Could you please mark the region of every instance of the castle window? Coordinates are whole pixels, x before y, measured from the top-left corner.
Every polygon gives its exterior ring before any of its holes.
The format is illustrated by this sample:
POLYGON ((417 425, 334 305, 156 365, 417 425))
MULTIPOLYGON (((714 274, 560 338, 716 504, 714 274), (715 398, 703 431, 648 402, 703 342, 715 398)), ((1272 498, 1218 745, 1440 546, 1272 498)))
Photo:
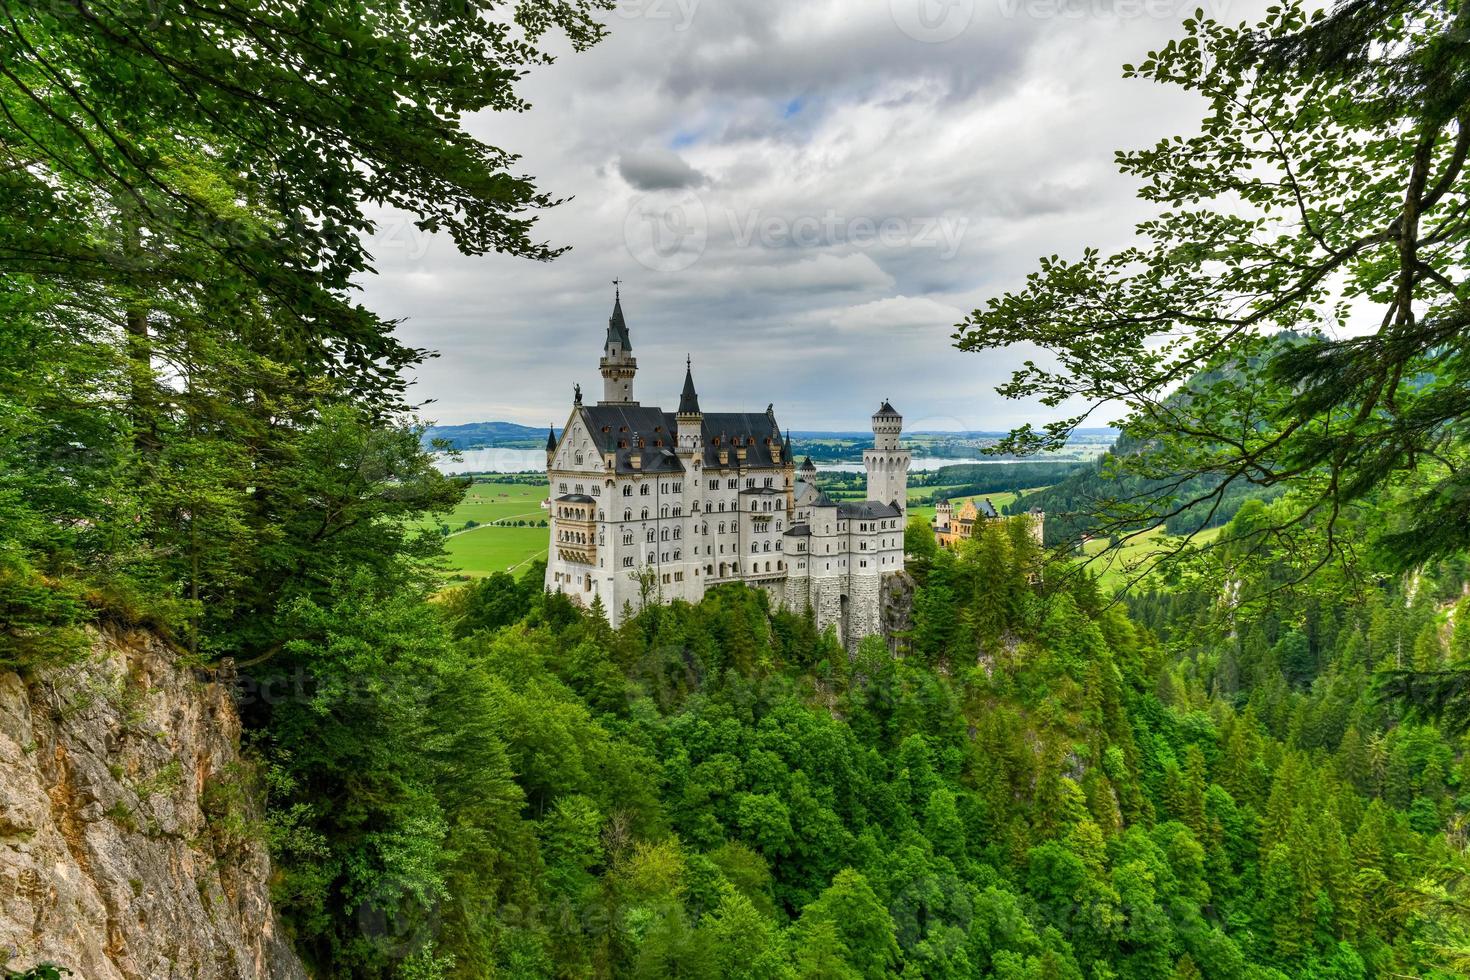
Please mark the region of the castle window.
POLYGON ((559 484, 559 492, 563 493, 567 493, 567 483, 563 482, 559 484))
POLYGON ((594 496, 600 496, 600 485, 594 484, 591 488, 591 494, 594 496))
POLYGON ((711 479, 709 482, 709 490, 719 490, 719 479, 711 479))
POLYGON ((650 491, 650 485, 646 483, 640 485, 639 491, 640 495, 649 495, 650 491))
POLYGON ((775 530, 778 532, 782 531, 783 524, 781 520, 778 519, 775 523, 775 530))
POLYGON ((644 507, 641 511, 641 519, 647 520, 649 516, 649 512, 648 508, 644 507))
POLYGON ((583 453, 579 451, 580 452, 575 453, 575 461, 577 465, 582 465, 583 461, 583 453))
POLYGON ((624 509, 626 510, 623 513, 623 520, 627 521, 631 520, 631 510, 624 509))
POLYGON ((673 552, 673 560, 677 561, 680 560, 681 554, 681 550, 676 548, 673 552))
POLYGON ((758 544, 752 541, 751 548, 752 553, 758 552, 758 544))
POLYGON ((623 496, 628 497, 632 495, 632 488, 631 484, 627 485, 624 485, 622 489, 623 496))
POLYGON ((726 533, 726 526, 724 522, 720 522, 718 526, 718 533, 722 534, 726 533))
POLYGON ((669 529, 664 529, 661 533, 661 539, 665 541, 669 540, 669 529))
POLYGON ((650 543, 654 542, 655 538, 655 533, 653 529, 648 529, 646 536, 647 541, 650 543))
POLYGON ((679 540, 681 536, 681 528, 675 527, 673 530, 673 537, 675 540, 679 540))
POLYGON ((764 486, 768 488, 773 486, 773 477, 765 477, 764 480, 764 486))
POLYGON ((727 480, 727 489, 737 489, 737 481, 734 477, 727 480))
POLYGON ((634 558, 631 556, 625 556, 622 561, 623 567, 628 568, 632 567, 634 564, 634 558))

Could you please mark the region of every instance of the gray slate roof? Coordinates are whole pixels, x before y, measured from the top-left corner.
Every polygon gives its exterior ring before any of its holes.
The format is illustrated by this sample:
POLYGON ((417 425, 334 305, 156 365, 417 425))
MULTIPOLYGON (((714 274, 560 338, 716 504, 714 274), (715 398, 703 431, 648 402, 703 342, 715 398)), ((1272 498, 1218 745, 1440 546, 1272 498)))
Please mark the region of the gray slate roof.
POLYGON ((692 372, 690 366, 686 363, 686 375, 678 409, 679 414, 699 414, 700 410, 697 395, 692 378, 692 372))
POLYGON ((845 501, 838 504, 838 517, 867 520, 872 519, 895 518, 901 516, 901 512, 894 505, 875 501, 845 501))
POLYGON ((901 416, 885 398, 880 408, 875 414, 877 416, 901 416))
POLYGON ((622 310, 621 311, 620 296, 615 299, 615 307, 609 322, 607 341, 610 343, 615 340, 619 343, 624 351, 631 351, 631 341, 622 310))
MULTIPOLYGON (((580 406, 579 410, 600 454, 617 452, 617 472, 624 473, 635 471, 626 461, 638 452, 636 438, 642 436, 642 470, 646 472, 682 472, 683 464, 673 453, 677 435, 677 417, 657 407, 626 404, 580 406)), ((759 469, 777 467, 770 450, 780 443, 780 435, 770 414, 761 413, 707 413, 702 416, 703 465, 708 470, 735 469, 737 465, 736 440, 746 451, 746 467, 759 469), (728 448, 728 465, 721 467, 718 453, 721 448, 728 448)))
POLYGON ((812 532, 810 526, 805 523, 798 523, 792 525, 782 536, 811 536, 812 532))
POLYGON ((585 494, 571 493, 560 495, 556 499, 557 502, 579 503, 595 503, 594 498, 585 494))

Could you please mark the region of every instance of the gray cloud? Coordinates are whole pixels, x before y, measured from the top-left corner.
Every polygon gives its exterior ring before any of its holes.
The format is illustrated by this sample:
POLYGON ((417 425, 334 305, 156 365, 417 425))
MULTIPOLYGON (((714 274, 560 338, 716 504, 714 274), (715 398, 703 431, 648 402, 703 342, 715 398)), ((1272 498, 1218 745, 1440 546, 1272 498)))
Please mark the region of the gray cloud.
POLYGON ((618 173, 634 188, 644 191, 668 190, 700 186, 707 182, 707 177, 691 166, 677 154, 665 149, 626 152, 619 156, 617 163, 618 173))
MULTIPOLYGON (((535 70, 522 86, 531 112, 471 118, 472 132, 522 155, 519 168, 566 204, 542 214, 536 237, 573 250, 550 264, 499 256, 463 257, 440 236, 426 236, 389 213, 372 243, 381 275, 363 282, 365 301, 384 315, 403 318, 403 339, 444 353, 418 370, 415 398, 436 400, 428 415, 446 423, 502 418, 536 425, 565 420, 573 381, 598 391, 597 362, 617 276, 639 360, 638 394, 648 403, 676 401, 686 352, 692 353, 702 401, 710 410, 776 407, 794 428, 861 428, 876 397, 890 397, 909 419, 956 428, 995 429, 1061 412, 1000 401, 992 388, 1035 351, 1015 349, 980 356, 956 353, 949 339, 954 322, 996 292, 1018 286, 1040 256, 1121 247, 1145 210, 1113 165, 1113 151, 1192 131, 1205 111, 1195 96, 1120 78, 1120 67, 1173 38, 1198 0, 1117 6, 1161 16, 1122 16, 1108 3, 960 0, 937 8, 970 13, 957 35, 929 44, 898 0, 620 0, 605 41, 586 53, 558 52, 556 64, 535 70), (949 239, 923 233, 939 221, 949 222, 949 239), (639 238, 661 234, 664 258, 639 238), (885 237, 867 232, 887 221, 900 231, 885 237)), ((1215 0, 1225 20, 1253 19, 1267 0, 1215 0)))

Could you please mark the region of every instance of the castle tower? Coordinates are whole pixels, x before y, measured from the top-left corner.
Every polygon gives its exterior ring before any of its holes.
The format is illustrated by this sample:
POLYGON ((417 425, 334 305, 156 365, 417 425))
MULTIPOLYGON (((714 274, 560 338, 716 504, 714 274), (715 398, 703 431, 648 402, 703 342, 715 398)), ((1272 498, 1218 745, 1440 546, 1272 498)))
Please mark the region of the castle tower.
POLYGON ((864 462, 868 479, 868 499, 884 503, 893 503, 905 516, 907 511, 907 473, 911 457, 910 451, 900 448, 899 439, 902 429, 902 416, 885 400, 878 411, 872 416, 872 427, 874 434, 874 449, 864 450, 864 462))
POLYGON ((953 515, 953 507, 949 499, 941 499, 936 506, 936 514, 934 525, 937 531, 944 532, 949 531, 953 515))
POLYGON ((609 322, 603 355, 600 361, 600 371, 604 379, 604 396, 600 404, 638 404, 633 395, 633 381, 637 367, 636 359, 631 355, 631 342, 620 303, 620 288, 615 295, 615 307, 609 322))
POLYGON ((701 455, 703 450, 702 439, 703 417, 692 377, 692 369, 690 361, 686 356, 686 375, 676 417, 677 433, 677 452, 681 455, 701 455))
POLYGON ((547 465, 549 471, 551 468, 558 444, 554 427, 549 427, 548 438, 546 445, 547 465))

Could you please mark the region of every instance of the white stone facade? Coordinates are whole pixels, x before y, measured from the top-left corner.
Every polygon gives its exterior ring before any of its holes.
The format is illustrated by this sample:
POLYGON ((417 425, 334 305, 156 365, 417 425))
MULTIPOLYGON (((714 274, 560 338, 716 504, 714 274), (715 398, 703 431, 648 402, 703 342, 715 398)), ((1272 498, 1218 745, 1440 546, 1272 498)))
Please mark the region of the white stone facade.
POLYGON ((909 452, 899 447, 902 418, 886 401, 873 418, 874 448, 864 452, 872 500, 834 502, 820 492, 810 459, 797 467, 770 405, 763 413, 703 413, 688 369, 677 414, 633 401, 634 359, 619 300, 615 305, 600 363, 606 397, 595 406, 582 404, 580 388, 560 437, 549 436, 547 450, 550 539, 545 586, 589 607, 598 599, 614 627, 646 602, 698 601, 709 587, 736 580, 766 590, 779 604, 796 611, 811 610, 820 629, 832 627, 847 646, 881 630, 882 577, 902 572, 909 452))

